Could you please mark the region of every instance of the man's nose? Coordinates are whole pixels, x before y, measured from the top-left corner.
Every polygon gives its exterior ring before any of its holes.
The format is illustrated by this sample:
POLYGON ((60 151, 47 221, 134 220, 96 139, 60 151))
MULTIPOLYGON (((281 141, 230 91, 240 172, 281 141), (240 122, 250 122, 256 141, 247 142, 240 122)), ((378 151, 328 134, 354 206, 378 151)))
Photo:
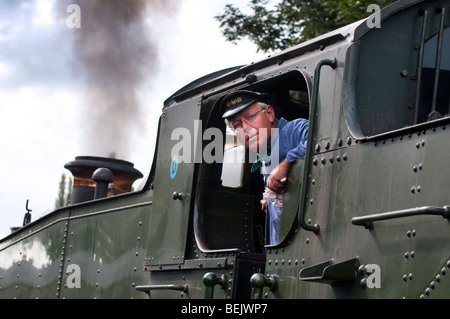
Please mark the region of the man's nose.
POLYGON ((242 128, 245 133, 249 128, 252 128, 252 126, 250 126, 247 122, 243 121, 242 122, 242 128))

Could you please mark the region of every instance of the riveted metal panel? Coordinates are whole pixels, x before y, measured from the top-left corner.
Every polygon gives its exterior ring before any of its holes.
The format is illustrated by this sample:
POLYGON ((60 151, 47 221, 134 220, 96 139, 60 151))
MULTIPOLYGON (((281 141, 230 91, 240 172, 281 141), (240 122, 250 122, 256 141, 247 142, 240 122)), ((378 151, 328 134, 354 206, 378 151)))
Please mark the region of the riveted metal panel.
POLYGON ((192 186, 195 163, 195 151, 201 148, 201 139, 202 133, 201 124, 198 120, 200 112, 200 101, 193 99, 180 105, 176 105, 165 109, 161 120, 161 124, 156 169, 153 208, 150 224, 150 238, 147 257, 149 265, 168 264, 183 263, 185 251, 189 217, 192 195, 192 186))
POLYGON ((57 211, 56 213, 46 217, 17 231, 3 241, 0 251, 0 298, 58 298, 60 286, 60 272, 62 268, 64 255, 64 238, 66 231, 68 220, 68 209, 57 211))

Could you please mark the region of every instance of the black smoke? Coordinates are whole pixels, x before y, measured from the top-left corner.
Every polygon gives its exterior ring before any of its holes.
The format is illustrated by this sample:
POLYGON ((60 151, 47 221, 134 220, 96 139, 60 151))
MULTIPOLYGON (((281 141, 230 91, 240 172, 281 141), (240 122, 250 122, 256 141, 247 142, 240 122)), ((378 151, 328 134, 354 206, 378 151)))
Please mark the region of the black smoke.
POLYGON ((138 95, 158 70, 160 38, 165 36, 161 32, 160 25, 161 17, 172 17, 181 1, 177 0, 60 0, 56 4, 60 16, 69 19, 74 12, 67 12, 67 8, 71 3, 80 7, 80 27, 64 31, 71 37, 73 54, 72 66, 82 80, 81 93, 84 108, 80 109, 81 118, 80 129, 83 130, 86 150, 89 155, 108 156, 114 154, 125 159, 132 144, 132 135, 145 126, 142 110, 144 106, 138 95))

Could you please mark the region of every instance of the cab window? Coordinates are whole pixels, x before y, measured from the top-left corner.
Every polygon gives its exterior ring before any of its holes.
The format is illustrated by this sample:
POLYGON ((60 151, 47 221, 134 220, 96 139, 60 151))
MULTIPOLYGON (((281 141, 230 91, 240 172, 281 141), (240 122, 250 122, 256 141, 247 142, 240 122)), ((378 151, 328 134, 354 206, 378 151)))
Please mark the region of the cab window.
POLYGON ((441 118, 449 114, 450 102, 450 72, 450 42, 450 27, 443 31, 441 42, 442 49, 438 53, 438 47, 439 33, 433 36, 425 42, 424 49, 422 72, 421 78, 420 103, 419 112, 417 122, 420 123, 441 118))
MULTIPOLYGON (((265 235, 265 214, 261 209, 260 201, 264 190, 264 181, 260 171, 252 172, 249 152, 239 143, 232 130, 228 128, 221 116, 219 110, 221 100, 228 92, 223 92, 204 101, 204 106, 210 105, 211 111, 205 112, 207 124, 205 128, 219 128, 223 133, 224 138, 223 163, 202 163, 199 168, 194 221, 197 243, 205 250, 238 249, 245 252, 264 253, 266 244, 265 235)), ((268 93, 273 97, 273 106, 278 118, 282 117, 289 121, 298 118, 309 118, 309 103, 310 79, 300 71, 292 71, 289 73, 242 89, 268 93)), ((296 202, 293 207, 288 203, 289 210, 286 214, 282 211, 282 216, 289 220, 288 224, 294 224, 292 216, 297 214, 299 192, 294 197, 296 202)), ((288 187, 297 192, 298 188, 288 187)))
MULTIPOLYGON (((347 122, 352 133, 357 138, 362 139, 375 137, 388 133, 406 129, 415 125, 437 120, 444 118, 449 114, 450 102, 450 91, 447 89, 450 85, 450 28, 441 25, 441 12, 429 9, 427 17, 415 7, 408 9, 404 11, 395 18, 383 21, 383 27, 378 29, 373 28, 356 41, 348 50, 343 91, 343 102, 347 122), (405 28, 398 32, 400 25, 410 25, 410 28, 405 28)), ((450 17, 447 11, 445 21, 450 17)))

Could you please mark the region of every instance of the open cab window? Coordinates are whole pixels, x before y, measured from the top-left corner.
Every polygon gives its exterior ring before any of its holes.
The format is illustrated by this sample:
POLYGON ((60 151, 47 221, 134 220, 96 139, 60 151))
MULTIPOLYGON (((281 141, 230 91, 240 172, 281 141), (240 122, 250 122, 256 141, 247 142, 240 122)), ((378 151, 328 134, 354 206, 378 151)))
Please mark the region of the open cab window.
POLYGON ((353 136, 359 139, 370 139, 389 134, 396 134, 417 126, 428 126, 449 120, 450 106, 450 59, 450 29, 446 23, 450 17, 449 10, 437 10, 430 4, 427 9, 412 7, 397 14, 396 19, 387 19, 380 29, 373 28, 356 41, 348 51, 344 89, 344 108, 348 124, 353 136), (399 24, 411 26, 399 32, 398 28, 399 24))
MULTIPOLYGON (((206 124, 204 129, 213 128, 219 128, 223 135, 223 161, 208 163, 203 161, 199 167, 194 219, 194 227, 197 244, 204 251, 230 250, 237 249, 243 252, 264 253, 266 244, 265 213, 262 209, 260 203, 264 189, 263 177, 260 171, 251 172, 253 156, 238 141, 232 130, 228 128, 220 113, 220 102, 228 92, 224 92, 207 98, 202 105, 202 119, 206 124)), ((269 93, 273 99, 272 105, 275 110, 277 118, 284 118, 289 121, 298 118, 308 118, 310 97, 311 81, 310 76, 298 71, 292 71, 278 77, 240 89, 269 93)), ((283 209, 279 241, 280 243, 295 223, 295 216, 297 215, 300 184, 301 179, 297 176, 303 172, 303 159, 299 159, 291 170, 291 174, 298 178, 291 178, 285 190, 296 193, 283 209)), ((211 141, 204 141, 204 145, 211 141)))

